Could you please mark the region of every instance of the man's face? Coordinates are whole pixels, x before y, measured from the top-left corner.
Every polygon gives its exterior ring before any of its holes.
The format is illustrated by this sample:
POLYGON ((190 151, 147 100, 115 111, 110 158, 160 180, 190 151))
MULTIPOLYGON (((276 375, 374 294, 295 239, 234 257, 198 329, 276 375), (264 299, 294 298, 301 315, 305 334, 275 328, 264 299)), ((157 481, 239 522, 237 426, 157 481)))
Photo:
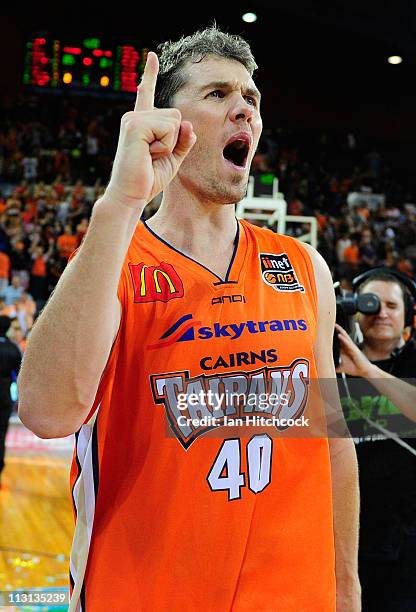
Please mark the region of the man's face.
POLYGON ((198 63, 188 62, 183 69, 186 75, 186 83, 175 95, 173 106, 181 110, 183 119, 191 121, 198 140, 184 161, 178 173, 178 178, 184 186, 198 197, 220 204, 235 203, 242 199, 246 192, 250 166, 261 134, 262 124, 259 107, 260 95, 252 79, 244 66, 237 61, 210 55, 198 63))
POLYGON ((402 291, 399 285, 393 282, 387 282, 378 280, 374 280, 366 284, 361 293, 373 293, 379 297, 381 304, 380 312, 375 315, 359 315, 359 323, 365 340, 368 339, 372 341, 378 340, 382 341, 389 340, 399 342, 402 337, 404 326, 404 305, 402 291))

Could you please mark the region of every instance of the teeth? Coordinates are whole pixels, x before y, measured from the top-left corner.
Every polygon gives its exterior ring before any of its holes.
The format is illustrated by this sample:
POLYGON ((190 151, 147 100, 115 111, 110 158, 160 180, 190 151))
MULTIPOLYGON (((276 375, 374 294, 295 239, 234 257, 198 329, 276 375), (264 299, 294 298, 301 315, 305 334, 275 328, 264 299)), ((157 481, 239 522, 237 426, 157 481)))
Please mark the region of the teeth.
POLYGON ((242 149, 246 146, 246 142, 243 140, 237 140, 232 143, 235 147, 237 149, 242 149))

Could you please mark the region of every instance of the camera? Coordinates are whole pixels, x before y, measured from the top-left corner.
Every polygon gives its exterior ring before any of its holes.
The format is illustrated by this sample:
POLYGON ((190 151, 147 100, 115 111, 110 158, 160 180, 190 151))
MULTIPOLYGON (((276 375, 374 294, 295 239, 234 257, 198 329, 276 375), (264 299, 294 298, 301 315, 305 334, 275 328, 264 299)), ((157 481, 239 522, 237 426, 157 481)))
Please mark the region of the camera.
MULTIPOLYGON (((377 314, 380 310, 381 306, 380 299, 373 293, 343 293, 339 282, 335 282, 334 287, 336 298, 336 323, 345 329, 351 336, 353 332, 353 316, 358 312, 363 314, 372 315, 377 314)), ((339 366, 340 352, 340 347, 338 337, 334 332, 333 341, 333 357, 335 366, 339 366)))

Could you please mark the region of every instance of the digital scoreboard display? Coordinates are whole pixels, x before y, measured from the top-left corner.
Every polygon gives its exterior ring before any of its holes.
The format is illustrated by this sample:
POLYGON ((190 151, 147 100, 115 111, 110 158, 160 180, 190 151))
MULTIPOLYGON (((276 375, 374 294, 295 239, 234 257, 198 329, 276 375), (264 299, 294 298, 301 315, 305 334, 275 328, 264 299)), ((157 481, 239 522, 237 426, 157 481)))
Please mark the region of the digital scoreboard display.
POLYGON ((99 38, 88 38, 76 41, 69 41, 50 38, 40 35, 29 40, 26 44, 23 80, 25 85, 57 90, 72 89, 90 91, 135 92, 145 65, 148 49, 141 47, 138 43, 111 45, 107 44, 99 38))

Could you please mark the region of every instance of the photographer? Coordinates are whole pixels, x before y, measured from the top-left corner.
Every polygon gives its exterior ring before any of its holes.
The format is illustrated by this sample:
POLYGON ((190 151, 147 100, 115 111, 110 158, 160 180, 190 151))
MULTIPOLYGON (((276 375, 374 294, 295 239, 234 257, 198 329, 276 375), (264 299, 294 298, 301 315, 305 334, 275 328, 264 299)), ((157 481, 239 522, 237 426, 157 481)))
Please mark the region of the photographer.
POLYGON ((362 344, 358 347, 341 326, 335 325, 340 347, 340 364, 336 371, 361 379, 345 379, 348 397, 342 398, 347 421, 355 438, 360 475, 361 513, 359 563, 363 602, 363 612, 403 612, 416 609, 416 388, 403 379, 416 379, 416 349, 413 337, 414 302, 416 297, 416 284, 399 273, 388 269, 381 268, 368 271, 353 280, 353 289, 359 294, 374 293, 380 300, 380 310, 373 314, 357 314, 363 338, 362 344))

